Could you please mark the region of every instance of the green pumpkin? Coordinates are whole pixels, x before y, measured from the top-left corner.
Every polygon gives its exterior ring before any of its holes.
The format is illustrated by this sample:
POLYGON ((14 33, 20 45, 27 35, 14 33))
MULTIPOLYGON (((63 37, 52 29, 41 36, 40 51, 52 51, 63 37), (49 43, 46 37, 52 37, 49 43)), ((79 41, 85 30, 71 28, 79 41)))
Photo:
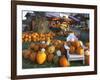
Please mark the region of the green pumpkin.
POLYGON ((58 64, 59 58, 59 56, 55 55, 53 59, 53 63, 56 64, 58 64))

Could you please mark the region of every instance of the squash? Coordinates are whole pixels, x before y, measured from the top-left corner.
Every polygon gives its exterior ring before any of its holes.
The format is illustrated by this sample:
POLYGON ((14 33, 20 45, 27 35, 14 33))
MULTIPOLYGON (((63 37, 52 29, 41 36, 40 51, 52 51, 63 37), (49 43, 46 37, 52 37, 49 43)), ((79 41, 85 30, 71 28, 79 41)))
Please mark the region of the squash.
POLYGON ((76 53, 80 55, 82 55, 84 53, 84 49, 81 47, 80 47, 76 49, 76 53))
POLYGON ((60 44, 59 44, 55 46, 56 50, 60 50, 62 45, 60 44))
POLYGON ((39 44, 35 44, 34 51, 38 51, 40 47, 39 48, 39 44))
POLYGON ((33 40, 31 39, 27 40, 30 42, 33 40))
POLYGON ((55 55, 53 58, 53 63, 58 65, 59 57, 60 56, 55 55))
POLYGON ((37 53, 36 59, 38 64, 42 64, 46 61, 46 57, 47 57, 44 49, 43 49, 37 53))
POLYGON ((25 37, 28 38, 30 36, 27 34, 25 34, 25 37))
POLYGON ((34 62, 36 58, 36 53, 33 52, 32 55, 31 53, 29 59, 34 62))
POLYGON ((82 41, 75 41, 75 44, 76 48, 81 47, 83 45, 82 41))
POLYGON ((51 45, 53 46, 49 46, 47 49, 47 52, 50 53, 54 53, 55 51, 55 46, 51 45))
POLYGON ((35 45, 36 44, 32 43, 29 45, 29 49, 34 50, 35 45))
POLYGON ((52 62, 53 60, 54 54, 52 54, 48 53, 47 56, 47 60, 48 62, 52 62))
POLYGON ((30 43, 32 44, 29 45, 29 49, 36 51, 38 51, 40 47, 39 48, 39 44, 30 43))
POLYGON ((25 38, 24 41, 27 42, 28 42, 28 38, 25 38))
POLYGON ((25 59, 28 59, 30 56, 32 52, 31 51, 31 50, 26 49, 22 51, 22 54, 25 59))
POLYGON ((40 45, 40 49, 45 48, 46 50, 47 46, 46 44, 40 44, 39 47, 40 45))
POLYGON ((59 61, 59 65, 62 67, 66 67, 70 66, 69 62, 68 61, 65 56, 66 55, 64 55, 60 57, 59 61))
POLYGON ((75 47, 74 46, 70 46, 69 54, 70 53, 72 54, 75 53, 75 47))

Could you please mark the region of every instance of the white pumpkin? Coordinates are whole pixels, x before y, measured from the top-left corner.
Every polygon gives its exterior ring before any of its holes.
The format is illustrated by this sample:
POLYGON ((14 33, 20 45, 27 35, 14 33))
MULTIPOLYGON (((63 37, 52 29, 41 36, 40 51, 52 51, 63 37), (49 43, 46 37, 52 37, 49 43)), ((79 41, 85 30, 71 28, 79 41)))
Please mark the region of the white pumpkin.
POLYGON ((59 50, 56 51, 57 56, 61 56, 61 51, 59 50))

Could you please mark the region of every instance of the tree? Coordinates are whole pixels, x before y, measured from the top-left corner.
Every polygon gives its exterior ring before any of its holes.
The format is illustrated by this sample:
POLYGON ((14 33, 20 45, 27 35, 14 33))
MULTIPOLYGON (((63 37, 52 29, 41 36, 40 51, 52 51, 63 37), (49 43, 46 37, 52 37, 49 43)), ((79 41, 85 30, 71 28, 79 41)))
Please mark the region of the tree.
POLYGON ((46 33, 50 32, 50 30, 48 26, 49 23, 45 15, 45 12, 34 12, 35 16, 34 22, 35 20, 35 26, 33 30, 34 31, 40 33, 46 33))

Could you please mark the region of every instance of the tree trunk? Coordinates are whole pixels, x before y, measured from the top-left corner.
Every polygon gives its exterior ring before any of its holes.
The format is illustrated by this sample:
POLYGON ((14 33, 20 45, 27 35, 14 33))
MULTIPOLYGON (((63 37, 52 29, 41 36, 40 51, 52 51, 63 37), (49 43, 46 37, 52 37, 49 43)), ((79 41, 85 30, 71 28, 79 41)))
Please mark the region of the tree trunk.
POLYGON ((36 13, 35 24, 35 26, 33 31, 40 33, 46 33, 50 32, 50 30, 48 26, 49 23, 48 22, 45 16, 42 16, 45 14, 41 14, 39 11, 37 15, 36 13))

